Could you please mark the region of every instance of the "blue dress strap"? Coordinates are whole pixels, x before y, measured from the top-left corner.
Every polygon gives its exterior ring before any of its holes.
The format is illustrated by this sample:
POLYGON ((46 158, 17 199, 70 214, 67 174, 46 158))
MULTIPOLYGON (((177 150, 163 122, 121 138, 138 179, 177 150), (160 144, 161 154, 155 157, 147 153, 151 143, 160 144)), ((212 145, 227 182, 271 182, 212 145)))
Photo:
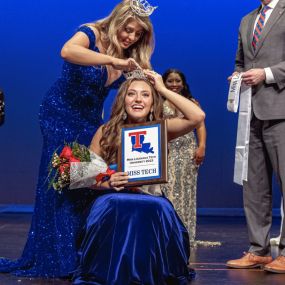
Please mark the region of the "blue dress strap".
POLYGON ((85 33, 88 37, 89 41, 89 49, 90 49, 94 50, 96 46, 95 47, 96 41, 96 37, 94 31, 89 27, 85 25, 81 26, 77 29, 77 32, 81 32, 85 33))

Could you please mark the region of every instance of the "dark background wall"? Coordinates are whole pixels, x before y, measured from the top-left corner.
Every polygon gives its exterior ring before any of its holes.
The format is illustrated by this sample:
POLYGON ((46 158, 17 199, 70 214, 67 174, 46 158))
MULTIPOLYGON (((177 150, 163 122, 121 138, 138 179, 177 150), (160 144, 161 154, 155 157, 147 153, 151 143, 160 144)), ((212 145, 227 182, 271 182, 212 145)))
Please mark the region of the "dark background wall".
MULTIPOLYGON (((107 16, 118 0, 25 0, 0 0, 0 88, 4 90, 6 97, 6 122, 0 129, 0 204, 33 204, 42 142, 38 121, 38 112, 42 97, 59 75, 62 63, 60 56, 60 50, 63 44, 74 32, 79 25, 107 16)), ((237 120, 237 115, 227 112, 226 107, 228 84, 226 79, 233 69, 239 22, 241 17, 259 5, 260 1, 236 1, 222 0, 218 1, 164 0, 154 0, 150 2, 159 7, 151 17, 155 28, 156 38, 156 46, 152 61, 154 69, 161 73, 169 67, 177 67, 186 73, 193 95, 199 100, 207 115, 206 122, 208 135, 206 159, 200 171, 198 193, 198 206, 204 208, 242 208, 242 189, 232 182, 237 120)), ((107 116, 111 104, 113 93, 105 104, 107 116)), ((274 206, 279 207, 279 195, 276 189, 274 206)))

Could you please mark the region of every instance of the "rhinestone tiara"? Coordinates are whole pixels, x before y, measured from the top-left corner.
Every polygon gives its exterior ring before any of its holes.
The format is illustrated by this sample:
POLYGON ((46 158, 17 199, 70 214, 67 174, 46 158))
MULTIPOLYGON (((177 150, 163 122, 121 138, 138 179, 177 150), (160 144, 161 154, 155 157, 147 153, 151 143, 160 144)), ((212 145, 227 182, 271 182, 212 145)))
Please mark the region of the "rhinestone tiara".
POLYGON ((158 6, 152 6, 145 0, 130 0, 130 6, 133 12, 138 15, 143 17, 147 17, 150 16, 157 7, 158 6))
POLYGON ((135 70, 128 72, 123 72, 124 77, 128 80, 129 79, 134 79, 134 78, 138 79, 142 79, 147 80, 147 78, 144 73, 142 69, 135 69, 135 70))

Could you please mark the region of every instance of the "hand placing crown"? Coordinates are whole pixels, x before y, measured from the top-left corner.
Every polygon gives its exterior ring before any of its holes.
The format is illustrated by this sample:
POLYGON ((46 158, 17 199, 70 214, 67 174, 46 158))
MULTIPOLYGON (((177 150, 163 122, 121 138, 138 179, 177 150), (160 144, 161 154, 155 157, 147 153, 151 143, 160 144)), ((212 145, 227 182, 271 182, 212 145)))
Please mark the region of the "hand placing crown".
POLYGON ((130 6, 133 12, 138 15, 143 17, 147 17, 150 16, 157 7, 158 6, 152 6, 145 0, 130 0, 130 6))

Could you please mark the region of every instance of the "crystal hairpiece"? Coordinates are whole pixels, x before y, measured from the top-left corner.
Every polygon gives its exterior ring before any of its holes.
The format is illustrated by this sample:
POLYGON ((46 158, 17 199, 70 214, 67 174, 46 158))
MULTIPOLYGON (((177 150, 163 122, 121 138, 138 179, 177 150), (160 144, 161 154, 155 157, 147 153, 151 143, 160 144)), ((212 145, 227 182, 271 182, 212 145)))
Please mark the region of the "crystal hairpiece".
POLYGON ((128 80, 129 79, 142 79, 147 80, 147 78, 144 73, 143 70, 139 69, 134 70, 129 72, 123 72, 124 77, 128 80))
POLYGON ((152 6, 145 0, 131 0, 130 2, 130 6, 133 12, 138 15, 144 17, 150 16, 157 7, 158 6, 152 6))

